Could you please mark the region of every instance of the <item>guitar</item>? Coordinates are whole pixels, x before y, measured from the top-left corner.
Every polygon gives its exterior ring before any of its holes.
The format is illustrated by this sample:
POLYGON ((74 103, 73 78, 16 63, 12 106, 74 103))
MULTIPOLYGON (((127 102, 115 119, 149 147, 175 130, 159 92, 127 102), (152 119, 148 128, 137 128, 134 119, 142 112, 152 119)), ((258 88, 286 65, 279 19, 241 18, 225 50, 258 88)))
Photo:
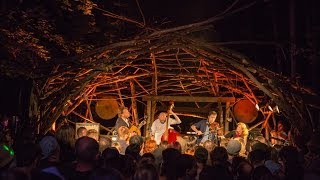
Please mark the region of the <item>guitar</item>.
POLYGON ((146 123, 146 121, 144 120, 140 122, 138 126, 132 125, 129 130, 130 135, 131 134, 135 134, 141 136, 141 130, 140 132, 141 127, 145 125, 146 123))

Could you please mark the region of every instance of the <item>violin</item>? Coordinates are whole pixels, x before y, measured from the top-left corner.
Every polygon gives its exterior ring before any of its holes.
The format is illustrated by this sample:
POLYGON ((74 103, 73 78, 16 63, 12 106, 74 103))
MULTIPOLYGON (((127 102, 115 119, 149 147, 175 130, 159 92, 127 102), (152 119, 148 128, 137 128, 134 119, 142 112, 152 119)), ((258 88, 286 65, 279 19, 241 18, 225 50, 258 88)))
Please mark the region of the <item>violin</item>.
POLYGON ((210 124, 209 123, 209 128, 211 131, 215 131, 220 129, 220 127, 219 123, 215 122, 214 122, 210 124))
POLYGON ((218 122, 214 122, 210 124, 209 125, 209 131, 215 133, 217 133, 219 135, 223 132, 219 131, 221 130, 220 124, 218 122))

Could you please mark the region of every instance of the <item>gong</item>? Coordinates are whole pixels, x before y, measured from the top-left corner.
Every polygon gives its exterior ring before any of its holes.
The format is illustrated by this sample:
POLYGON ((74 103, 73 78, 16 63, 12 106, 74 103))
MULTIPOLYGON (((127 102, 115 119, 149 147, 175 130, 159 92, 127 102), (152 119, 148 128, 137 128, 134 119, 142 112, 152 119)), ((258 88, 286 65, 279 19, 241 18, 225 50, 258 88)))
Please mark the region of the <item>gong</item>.
POLYGON ((234 105, 233 110, 233 112, 235 117, 237 121, 242 122, 247 124, 252 122, 257 118, 258 114, 258 112, 255 106, 250 100, 246 99, 241 99, 234 105))
POLYGON ((115 117, 118 113, 119 107, 117 102, 115 98, 113 97, 103 97, 102 99, 97 101, 95 107, 95 111, 100 118, 107 120, 109 120, 115 117))

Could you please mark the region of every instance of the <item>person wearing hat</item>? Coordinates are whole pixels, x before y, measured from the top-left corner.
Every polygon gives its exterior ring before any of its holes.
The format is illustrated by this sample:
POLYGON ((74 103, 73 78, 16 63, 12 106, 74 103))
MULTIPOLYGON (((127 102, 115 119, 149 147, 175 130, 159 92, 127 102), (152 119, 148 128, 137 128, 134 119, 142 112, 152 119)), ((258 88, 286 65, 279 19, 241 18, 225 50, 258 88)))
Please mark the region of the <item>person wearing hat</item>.
POLYGON ((239 156, 239 155, 241 148, 241 143, 237 140, 232 139, 230 140, 229 141, 226 147, 226 148, 228 155, 228 160, 231 164, 233 157, 238 156, 239 156))

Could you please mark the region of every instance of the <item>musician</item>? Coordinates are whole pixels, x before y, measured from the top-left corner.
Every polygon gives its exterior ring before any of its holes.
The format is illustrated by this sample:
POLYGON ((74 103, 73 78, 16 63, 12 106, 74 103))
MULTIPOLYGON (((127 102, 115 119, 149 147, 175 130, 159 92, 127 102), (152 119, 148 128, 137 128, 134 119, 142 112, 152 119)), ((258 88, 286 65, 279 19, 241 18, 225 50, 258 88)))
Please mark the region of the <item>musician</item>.
POLYGON ((151 134, 158 145, 160 144, 162 135, 165 133, 166 129, 166 123, 168 114, 169 112, 169 114, 174 116, 174 120, 173 118, 169 118, 168 125, 168 129, 173 129, 170 125, 176 124, 180 124, 181 122, 180 118, 171 110, 168 110, 168 113, 165 112, 161 112, 156 120, 152 123, 151 130, 151 134))
POLYGON ((118 118, 115 125, 115 131, 119 132, 118 131, 121 126, 123 126, 129 128, 131 127, 131 125, 129 121, 129 118, 131 115, 127 107, 121 107, 119 110, 118 118))
POLYGON ((220 127, 219 123, 215 122, 215 121, 217 117, 217 112, 213 111, 210 111, 208 115, 208 119, 206 120, 202 120, 192 125, 191 128, 194 132, 195 131, 198 136, 198 138, 196 142, 197 144, 202 143, 203 143, 208 140, 212 140, 211 141, 215 140, 215 138, 217 138, 218 131, 220 128, 220 127))
POLYGON ((231 139, 238 138, 242 138, 243 140, 244 145, 246 146, 249 133, 249 131, 247 125, 245 123, 240 122, 236 124, 238 125, 237 126, 236 130, 230 132, 225 135, 225 138, 233 138, 231 139))

